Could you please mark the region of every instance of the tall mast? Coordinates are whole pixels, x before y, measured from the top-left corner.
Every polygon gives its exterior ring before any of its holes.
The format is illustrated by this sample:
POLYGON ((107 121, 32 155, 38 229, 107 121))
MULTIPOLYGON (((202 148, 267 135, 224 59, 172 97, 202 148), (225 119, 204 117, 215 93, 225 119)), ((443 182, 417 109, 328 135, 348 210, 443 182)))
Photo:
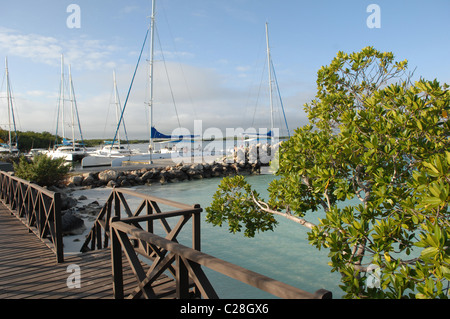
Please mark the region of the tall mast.
POLYGON ((75 120, 76 120, 81 141, 84 148, 84 140, 82 131, 80 121, 77 104, 76 99, 71 71, 71 65, 69 65, 69 85, 70 95, 72 115, 72 140, 73 150, 75 150, 75 120))
POLYGON ((13 147, 17 149, 17 144, 18 142, 16 126, 15 119, 14 111, 13 98, 11 91, 11 88, 9 75, 8 62, 7 57, 5 57, 5 66, 6 88, 7 93, 8 115, 8 129, 9 149, 11 153, 13 151, 13 147), (11 133, 13 127, 15 135, 15 140, 13 144, 11 133))
POLYGON ((9 147, 11 153, 12 151, 11 130, 11 107, 10 98, 11 100, 10 93, 9 73, 8 68, 8 61, 6 56, 5 59, 5 65, 6 81, 6 85, 8 109, 8 124, 9 130, 8 128, 9 133, 8 138, 9 136, 9 147))
POLYGON ((69 87, 70 85, 69 94, 69 98, 71 102, 71 118, 72 124, 71 122, 72 130, 72 149, 75 150, 75 125, 75 105, 74 107, 75 100, 74 96, 72 81, 71 66, 69 63, 69 87))
POLYGON ((271 120, 271 126, 270 130, 273 134, 274 125, 273 112, 273 101, 272 82, 272 68, 271 57, 270 48, 269 37, 268 24, 266 21, 266 31, 267 51, 268 66, 269 80, 269 88, 270 100, 271 120))
POLYGON ((151 31, 150 54, 149 72, 150 76, 150 84, 149 82, 150 88, 149 104, 150 112, 150 146, 149 144, 150 150, 150 163, 152 163, 153 143, 152 131, 153 125, 153 74, 154 52, 154 39, 155 17, 155 9, 156 5, 155 0, 152 0, 152 6, 151 26, 151 31))
POLYGON ((65 133, 65 126, 64 122, 65 120, 64 102, 65 98, 64 93, 64 56, 62 53, 61 58, 61 76, 60 95, 60 107, 62 118, 61 117, 62 132, 62 136, 64 140, 66 136, 65 133))
MULTIPOLYGON (((116 110, 116 120, 118 127, 119 125, 120 108, 120 104, 117 87, 116 74, 115 69, 113 72, 114 89, 114 93, 116 110)), ((118 142, 119 148, 120 146, 120 128, 117 135, 118 142)), ((112 151, 112 146, 111 149, 112 151)))

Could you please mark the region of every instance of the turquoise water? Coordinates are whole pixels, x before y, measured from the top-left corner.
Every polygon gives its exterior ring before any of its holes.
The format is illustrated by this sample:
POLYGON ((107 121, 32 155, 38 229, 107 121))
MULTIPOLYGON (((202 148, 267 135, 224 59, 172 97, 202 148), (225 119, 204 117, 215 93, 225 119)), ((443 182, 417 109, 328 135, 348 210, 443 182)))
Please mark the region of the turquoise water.
MULTIPOLYGON (((273 232, 258 233, 253 239, 245 238, 242 233, 230 234, 227 227, 215 227, 205 221, 206 212, 203 212, 201 228, 201 248, 203 252, 282 282, 312 293, 322 288, 333 292, 333 298, 340 298, 343 294, 339 287, 340 275, 336 273, 331 273, 331 269, 327 264, 329 260, 326 249, 319 251, 309 244, 307 238, 307 229, 302 226, 281 217, 277 217, 279 223, 273 232)), ((189 204, 200 204, 203 209, 209 206, 221 180, 217 178, 161 185, 143 186, 132 188, 138 192, 189 204)), ((229 299, 259 299, 276 298, 270 294, 232 279, 208 269, 204 269, 207 275, 220 298, 229 299)), ((103 206, 111 191, 108 187, 89 190, 79 190, 72 193, 74 198, 84 195, 88 198, 83 204, 96 200, 103 206)), ((92 221, 84 220, 87 228, 84 234, 64 239, 65 252, 78 252, 84 239, 91 227, 92 221)), ((267 185, 275 177, 271 175, 262 175, 258 176, 248 176, 248 180, 262 197, 267 196, 267 185)), ((191 224, 187 223, 178 237, 181 244, 192 247, 191 224)), ((140 203, 139 199, 126 197, 130 208, 134 211, 140 203)), ((166 236, 163 230, 155 224, 155 233, 166 236)), ((317 218, 324 217, 320 214, 309 218, 310 222, 317 223, 317 218)), ((179 219, 175 218, 169 221, 172 227, 179 219)))
MULTIPOLYGON (((307 238, 307 229, 304 227, 280 217, 279 223, 274 232, 268 232, 257 234, 253 239, 245 238, 242 233, 230 234, 227 227, 215 227, 205 222, 206 211, 204 212, 202 222, 202 251, 206 253, 240 266, 312 293, 321 288, 333 291, 333 298, 340 298, 343 294, 338 286, 340 275, 336 273, 331 273, 328 264, 327 251, 319 251, 309 244, 307 238)), ((138 192, 189 204, 200 204, 202 208, 208 207, 221 179, 204 179, 204 180, 170 184, 154 187, 141 187, 135 188, 138 192)), ((239 299, 256 298, 274 298, 270 294, 211 271, 207 270, 207 274, 216 290, 220 298, 235 298, 239 299)), ((271 175, 249 176, 248 180, 262 196, 267 195, 267 185, 275 177, 271 175)), ((191 244, 190 228, 188 224, 184 227, 190 231, 187 235, 187 245, 191 244)), ((316 218, 310 222, 317 223, 316 218)))

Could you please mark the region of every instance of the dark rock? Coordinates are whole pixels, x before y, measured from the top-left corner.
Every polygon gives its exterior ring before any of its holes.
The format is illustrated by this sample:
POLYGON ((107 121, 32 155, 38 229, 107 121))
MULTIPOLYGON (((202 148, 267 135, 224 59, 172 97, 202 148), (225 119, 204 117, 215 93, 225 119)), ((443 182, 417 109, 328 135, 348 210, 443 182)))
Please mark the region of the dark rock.
POLYGON ((76 186, 81 186, 82 183, 84 178, 82 177, 84 176, 74 175, 76 176, 72 176, 69 180, 69 183, 73 183, 76 186))
POLYGON ((141 176, 142 181, 145 182, 148 180, 153 179, 154 175, 155 175, 154 171, 150 170, 151 171, 148 171, 141 176))
POLYGON ((82 182, 82 186, 90 186, 94 185, 95 181, 96 181, 94 177, 92 176, 87 176, 87 178, 86 176, 82 182))
POLYGON ((65 193, 61 193, 61 209, 62 211, 70 209, 74 207, 78 204, 78 201, 75 199, 71 197, 66 195, 65 193))
POLYGON ((117 186, 119 184, 115 183, 117 182, 112 180, 107 183, 107 187, 108 187, 112 188, 117 186))
POLYGON ((182 181, 186 180, 189 178, 188 176, 183 170, 179 169, 176 169, 168 171, 168 176, 171 180, 175 180, 182 181))
POLYGON ((123 179, 125 180, 120 181, 119 185, 122 187, 127 187, 131 186, 131 184, 127 179, 123 179))
POLYGON ((111 181, 115 181, 120 175, 119 173, 113 170, 105 170, 107 171, 100 172, 98 176, 99 180, 105 183, 109 183, 111 181))
POLYGON ((83 233, 86 228, 83 219, 80 218, 74 215, 75 214, 71 211, 67 211, 62 215, 61 219, 62 223, 62 231, 64 235, 78 235, 83 233))

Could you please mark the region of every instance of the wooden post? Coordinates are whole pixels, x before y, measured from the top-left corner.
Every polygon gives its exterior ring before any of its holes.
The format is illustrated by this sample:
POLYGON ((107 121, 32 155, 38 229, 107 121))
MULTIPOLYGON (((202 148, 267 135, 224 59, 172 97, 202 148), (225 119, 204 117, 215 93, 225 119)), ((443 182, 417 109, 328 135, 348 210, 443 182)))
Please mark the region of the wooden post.
POLYGON ((114 195, 114 216, 116 217, 120 217, 121 213, 120 204, 120 199, 118 194, 115 188, 113 189, 114 195))
POLYGON ((54 195, 53 202, 54 200, 53 206, 53 210, 54 226, 55 234, 54 243, 53 243, 55 247, 56 253, 57 262, 60 263, 64 262, 64 258, 62 232, 62 227, 61 204, 61 194, 59 193, 55 193, 54 195))
MULTIPOLYGON (((151 204, 150 200, 145 200, 146 211, 146 215, 148 216, 153 214, 153 208, 151 204)), ((154 224, 153 219, 149 219, 147 222, 147 232, 153 233, 154 231, 154 224)), ((151 248, 149 244, 147 243, 145 247, 145 250, 147 254, 150 254, 151 252, 151 248)))
POLYGON ((117 217, 112 217, 110 221, 111 250, 112 265, 113 287, 113 295, 115 299, 124 299, 123 276, 122 252, 121 244, 114 228, 114 222, 121 220, 117 217))
POLYGON ((176 293, 177 299, 187 299, 189 296, 189 276, 187 268, 183 261, 183 260, 180 255, 177 255, 176 258, 177 271, 176 274, 176 293))
MULTIPOLYGON (((192 231, 193 241, 193 249, 196 250, 200 251, 201 249, 201 217, 200 212, 193 214, 193 221, 192 223, 193 227, 192 231)), ((195 206, 194 204, 194 208, 200 208, 200 204, 196 204, 195 206)))

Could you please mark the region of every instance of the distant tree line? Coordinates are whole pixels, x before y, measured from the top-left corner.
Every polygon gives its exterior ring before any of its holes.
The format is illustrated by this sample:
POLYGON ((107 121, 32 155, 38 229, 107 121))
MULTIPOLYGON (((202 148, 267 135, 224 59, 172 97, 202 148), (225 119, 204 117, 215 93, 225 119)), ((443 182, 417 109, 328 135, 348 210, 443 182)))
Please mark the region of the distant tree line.
MULTIPOLYGON (((27 131, 29 132, 17 132, 19 150, 22 152, 26 152, 33 148, 45 148, 45 149, 53 147, 55 140, 55 135, 48 132, 44 132, 40 133, 27 131)), ((9 139, 8 135, 9 135, 8 131, 0 129, 0 137, 3 141, 7 142, 9 139)), ((12 139, 15 140, 14 133, 12 139)))
MULTIPOLYGON (((62 143, 62 137, 59 136, 55 137, 55 135, 45 131, 41 133, 37 132, 29 131, 25 132, 17 131, 18 143, 18 147, 21 152, 27 152, 33 148, 51 149, 55 144, 62 143)), ((92 147, 97 146, 103 143, 105 139, 91 139, 83 141, 86 147, 92 147)), ((6 142, 9 140, 9 134, 7 130, 0 129, 0 139, 6 142)), ((149 141, 137 140, 133 140, 127 142, 132 144, 141 143, 145 143, 149 141)), ((13 136, 12 139, 15 140, 15 135, 16 134, 12 133, 13 136)), ((124 140, 120 143, 126 143, 124 140)))

